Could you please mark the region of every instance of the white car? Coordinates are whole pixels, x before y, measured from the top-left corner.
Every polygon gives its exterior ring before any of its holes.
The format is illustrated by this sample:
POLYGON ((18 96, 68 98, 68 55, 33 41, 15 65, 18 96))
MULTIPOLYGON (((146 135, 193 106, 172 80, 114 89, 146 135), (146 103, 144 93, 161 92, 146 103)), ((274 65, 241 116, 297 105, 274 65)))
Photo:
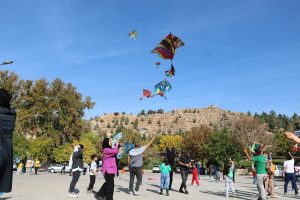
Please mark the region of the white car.
POLYGON ((160 169, 158 165, 154 165, 152 169, 152 173, 160 173, 160 169))
MULTIPOLYGON (((53 173, 60 173, 62 170, 64 165, 53 165, 48 167, 48 172, 53 173)), ((65 168, 65 172, 70 172, 70 169, 68 165, 66 165, 65 168)))
POLYGON ((283 177, 283 167, 279 165, 275 165, 275 169, 274 176, 277 177, 283 177))

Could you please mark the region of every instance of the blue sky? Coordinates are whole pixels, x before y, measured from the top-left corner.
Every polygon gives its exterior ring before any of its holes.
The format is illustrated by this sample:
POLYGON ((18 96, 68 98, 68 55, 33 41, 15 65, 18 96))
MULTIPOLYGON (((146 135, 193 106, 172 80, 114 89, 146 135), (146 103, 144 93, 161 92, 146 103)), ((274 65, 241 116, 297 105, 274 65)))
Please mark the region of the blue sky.
POLYGON ((1 24, 0 39, 0 60, 13 59, 15 63, 4 68, 16 72, 24 79, 34 79, 45 78, 52 80, 57 77, 76 86, 84 96, 91 96, 96 105, 94 109, 85 113, 87 117, 118 111, 125 111, 129 113, 136 113, 143 110, 162 108, 168 110, 179 108, 205 107, 210 104, 215 104, 222 108, 237 111, 245 111, 257 112, 273 110, 290 115, 295 112, 300 113, 300 77, 300 0, 253 0, 249 1, 233 0, 187 0, 183 1, 157 0, 146 1, 136 0, 124 1, 104 0, 0 0, 1 5, 0 20, 1 24), (152 90, 154 85, 164 78, 163 71, 170 67, 170 62, 160 59, 159 55, 149 53, 170 31, 181 38, 186 45, 177 50, 174 62, 177 74, 171 81, 173 90, 167 94, 167 101, 159 97, 139 101, 143 88, 152 90), (138 29, 138 38, 135 42, 127 37, 128 31, 138 29), (162 63, 160 70, 153 64, 158 61, 162 63))

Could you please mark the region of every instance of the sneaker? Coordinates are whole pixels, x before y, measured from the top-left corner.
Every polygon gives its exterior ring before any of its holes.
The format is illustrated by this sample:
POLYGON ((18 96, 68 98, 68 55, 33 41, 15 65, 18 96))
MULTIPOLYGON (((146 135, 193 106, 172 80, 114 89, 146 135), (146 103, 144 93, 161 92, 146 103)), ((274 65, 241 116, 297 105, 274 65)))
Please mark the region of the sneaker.
POLYGON ((178 191, 181 193, 186 193, 181 189, 178 191))
POLYGON ((189 194, 189 193, 186 189, 185 194, 189 194))
POLYGON ((139 195, 141 193, 138 191, 134 191, 133 194, 135 195, 139 195))
POLYGON ((71 198, 78 198, 78 195, 73 192, 74 193, 69 193, 68 197, 69 196, 71 198))
POLYGON ((131 191, 129 191, 129 195, 133 195, 133 192, 131 191))

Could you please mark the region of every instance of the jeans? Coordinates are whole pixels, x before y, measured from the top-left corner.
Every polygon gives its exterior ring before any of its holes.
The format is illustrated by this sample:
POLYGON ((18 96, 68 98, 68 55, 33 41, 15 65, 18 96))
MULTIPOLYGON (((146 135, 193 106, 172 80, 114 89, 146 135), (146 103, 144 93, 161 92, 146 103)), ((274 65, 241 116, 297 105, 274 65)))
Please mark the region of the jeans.
POLYGON ((225 176, 225 195, 227 196, 229 195, 229 191, 230 189, 232 193, 236 193, 235 192, 233 181, 233 178, 231 178, 227 176, 225 176))
POLYGON ((256 175, 257 181, 256 179, 257 184, 257 188, 259 192, 259 199, 264 200, 266 200, 266 194, 264 186, 265 178, 266 180, 266 175, 264 174, 258 174, 256 175))
POLYGON ((161 183, 160 188, 162 189, 166 188, 168 191, 169 187, 169 174, 161 174, 161 183))
POLYGON ((90 182, 87 190, 92 190, 94 186, 95 182, 95 175, 90 175, 90 182))
POLYGON ((134 179, 136 175, 137 179, 136 186, 135 188, 135 191, 139 191, 139 189, 142 179, 142 168, 140 167, 130 167, 130 175, 129 190, 133 192, 134 179))
POLYGON ((285 180, 284 189, 284 193, 287 193, 287 190, 288 184, 291 180, 292 184, 292 185, 295 191, 295 194, 298 194, 298 189, 296 183, 296 178, 294 174, 295 173, 285 173, 285 180))
POLYGON ((69 192, 72 193, 75 191, 75 186, 79 179, 81 171, 80 173, 80 171, 77 171, 73 172, 72 180, 70 184, 69 192))
POLYGON ((187 187, 186 182, 188 178, 188 171, 186 170, 181 170, 181 173, 182 183, 180 187, 180 189, 181 191, 184 187, 185 191, 187 191, 187 187))
POLYGON ((114 178, 115 174, 111 174, 105 173, 104 177, 106 182, 105 182, 97 193, 100 197, 106 197, 106 200, 113 200, 114 188, 114 178))
POLYGON ((173 173, 175 169, 175 167, 173 166, 171 166, 171 171, 169 173, 169 189, 170 191, 172 187, 173 177, 173 173))
POLYGON ((39 167, 35 167, 35 174, 36 176, 39 168, 39 167))

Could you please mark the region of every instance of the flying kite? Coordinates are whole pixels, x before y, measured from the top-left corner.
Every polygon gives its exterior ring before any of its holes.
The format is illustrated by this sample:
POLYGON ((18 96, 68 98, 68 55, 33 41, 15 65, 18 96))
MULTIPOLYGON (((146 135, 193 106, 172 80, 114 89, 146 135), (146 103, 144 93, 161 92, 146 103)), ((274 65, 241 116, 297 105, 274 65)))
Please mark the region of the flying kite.
POLYGON ((164 59, 168 59, 173 60, 173 57, 174 59, 176 49, 182 46, 184 46, 184 44, 179 38, 174 35, 172 35, 171 33, 163 39, 151 52, 151 53, 155 53, 159 54, 160 57, 164 59))
POLYGON ((5 61, 1 64, 0 65, 5 65, 12 64, 14 62, 12 61, 5 61))
POLYGON ((157 70, 161 64, 160 62, 156 62, 155 65, 157 66, 157 70))
POLYGON ((166 80, 161 81, 161 82, 154 86, 155 87, 155 91, 156 95, 160 95, 161 97, 165 97, 166 99, 165 94, 165 93, 170 91, 171 89, 172 91, 172 87, 170 83, 165 79, 166 80))
POLYGON ((134 31, 129 32, 128 36, 132 39, 136 40, 137 38, 137 30, 132 30, 134 31))
POLYGON ((175 72, 176 72, 174 67, 172 63, 171 65, 171 68, 169 70, 165 71, 165 75, 168 77, 172 77, 175 76, 175 72))
POLYGON ((156 95, 152 95, 151 91, 144 89, 143 90, 143 95, 140 99, 141 101, 144 97, 149 98, 153 97, 156 95))

